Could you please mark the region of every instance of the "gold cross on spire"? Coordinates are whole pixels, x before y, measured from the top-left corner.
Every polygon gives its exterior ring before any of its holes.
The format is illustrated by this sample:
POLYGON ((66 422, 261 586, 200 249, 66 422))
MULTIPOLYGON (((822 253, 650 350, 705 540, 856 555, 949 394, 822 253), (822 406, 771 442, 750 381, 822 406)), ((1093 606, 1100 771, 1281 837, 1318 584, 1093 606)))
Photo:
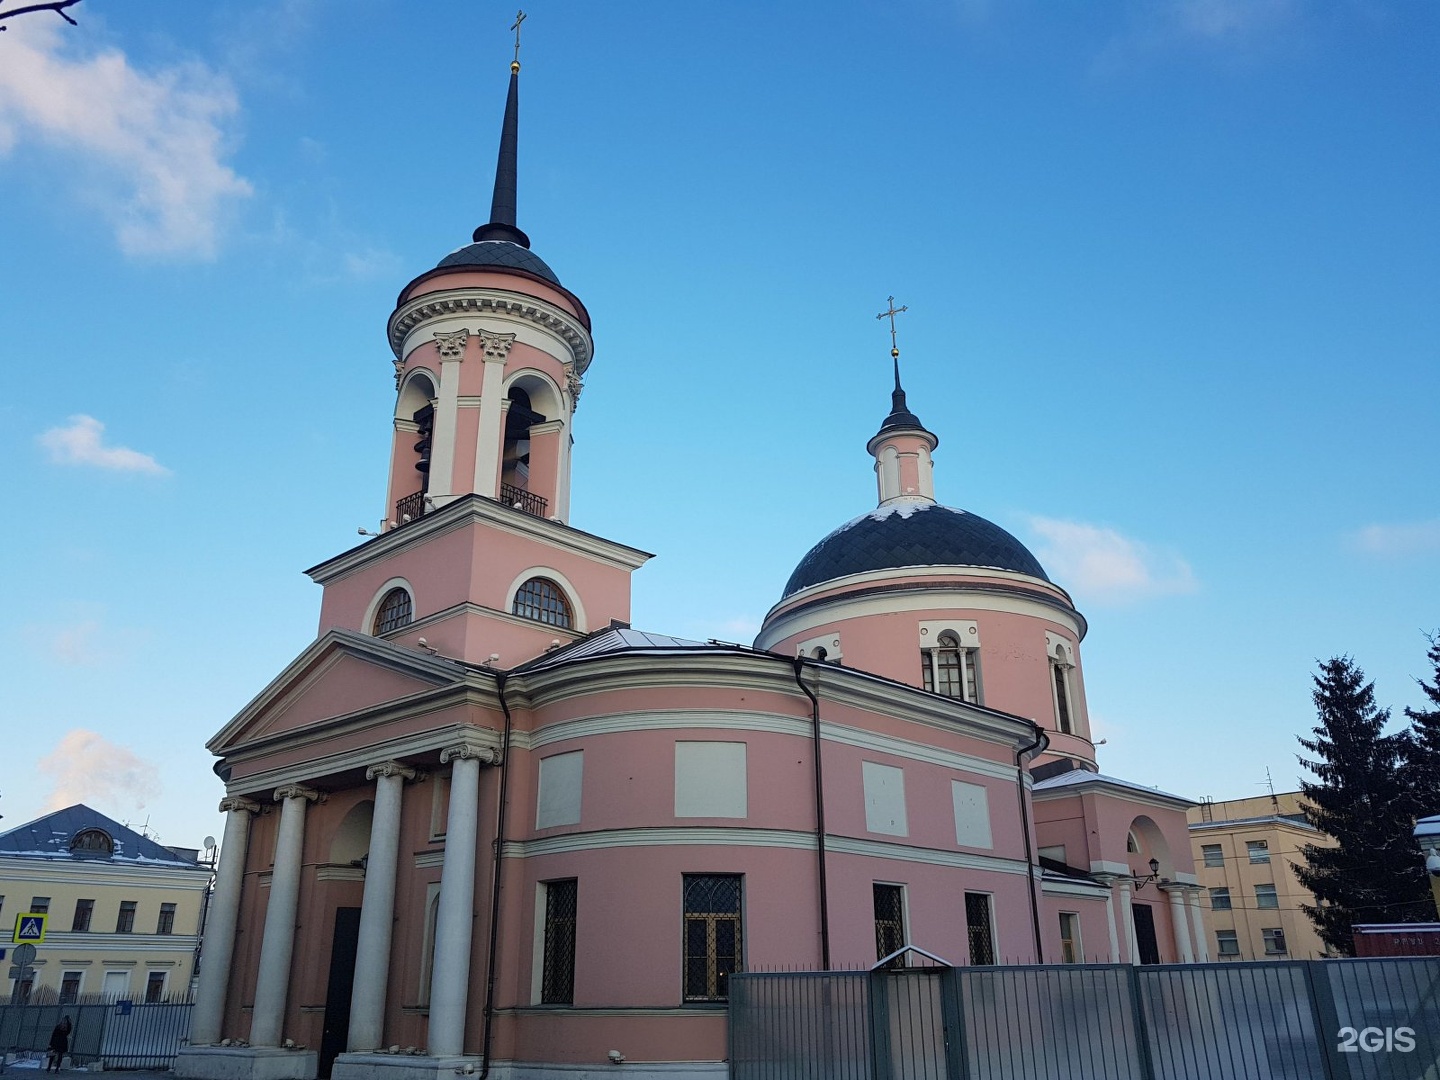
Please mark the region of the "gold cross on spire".
POLYGON ((898 359, 899 353, 896 334, 895 316, 908 310, 908 306, 895 307, 893 295, 887 298, 888 304, 888 310, 877 315, 877 320, 889 318, 892 341, 892 358, 898 359))
POLYGON ((519 57, 521 41, 521 25, 528 16, 521 10, 517 10, 517 17, 511 28, 515 33, 515 55, 512 64, 512 69, 518 71, 519 67, 519 57))

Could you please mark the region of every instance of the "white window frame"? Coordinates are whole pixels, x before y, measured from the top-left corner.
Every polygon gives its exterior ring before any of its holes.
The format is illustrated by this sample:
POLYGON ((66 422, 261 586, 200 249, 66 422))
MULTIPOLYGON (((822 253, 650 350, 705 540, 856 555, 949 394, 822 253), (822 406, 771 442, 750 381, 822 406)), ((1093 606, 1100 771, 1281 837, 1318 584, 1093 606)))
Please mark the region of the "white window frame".
POLYGON ((931 692, 939 693, 940 677, 937 654, 952 647, 940 645, 940 638, 947 633, 955 637, 960 670, 960 695, 942 695, 968 703, 982 705, 985 698, 980 634, 977 621, 971 620, 923 621, 919 626, 919 638, 922 657, 923 675, 927 675, 931 692), (974 685, 974 698, 968 697, 967 692, 972 680, 974 685))
POLYGON ((384 598, 396 589, 402 589, 409 595, 411 604, 411 620, 403 626, 387 632, 387 634, 396 634, 412 625, 418 617, 418 609, 414 588, 404 577, 393 577, 380 586, 374 594, 366 610, 361 629, 366 635, 375 636, 375 620, 384 598))
POLYGON ((1247 855, 1251 864, 1268 864, 1271 860, 1267 839, 1246 841, 1247 855), (1263 856, 1257 858, 1257 854, 1263 856))
POLYGON ((1216 953, 1217 957, 1239 957, 1241 953, 1238 931, 1234 930, 1216 930, 1217 949, 1216 953), (1227 941, 1234 944, 1233 950, 1226 951, 1225 946, 1227 941))
POLYGON ((1081 936, 1081 921, 1079 912, 1069 911, 1059 911, 1061 946, 1061 963, 1084 964, 1084 954, 1081 936), (1071 920, 1073 931, 1072 941, 1074 959, 1069 961, 1064 960, 1065 931, 1067 919, 1071 920))
POLYGON ((1223 844, 1201 844, 1202 866, 1212 868, 1223 868, 1225 864, 1223 844), (1215 861, 1211 861, 1211 853, 1214 853, 1215 861))
POLYGON ((433 974, 435 942, 438 919, 438 902, 441 886, 440 882, 426 883, 422 945, 419 968, 419 984, 416 1003, 427 1010, 430 1004, 431 984, 433 974))

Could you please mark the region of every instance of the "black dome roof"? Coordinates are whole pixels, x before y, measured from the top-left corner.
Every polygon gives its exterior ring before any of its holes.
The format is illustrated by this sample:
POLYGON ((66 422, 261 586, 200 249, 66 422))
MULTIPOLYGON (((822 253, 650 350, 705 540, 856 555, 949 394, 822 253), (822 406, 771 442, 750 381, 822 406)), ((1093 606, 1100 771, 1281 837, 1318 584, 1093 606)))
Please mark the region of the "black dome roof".
POLYGON ((853 574, 893 568, 934 565, 987 567, 1017 572, 1050 581, 1039 562, 1023 544, 1002 528, 976 514, 931 503, 895 503, 857 517, 826 536, 805 555, 784 587, 784 598, 812 585, 853 574))
POLYGON ((467 266, 517 269, 531 273, 558 286, 560 282, 557 276, 540 257, 527 248, 513 242, 501 240, 485 240, 467 245, 449 254, 437 264, 437 269, 441 268, 467 266))

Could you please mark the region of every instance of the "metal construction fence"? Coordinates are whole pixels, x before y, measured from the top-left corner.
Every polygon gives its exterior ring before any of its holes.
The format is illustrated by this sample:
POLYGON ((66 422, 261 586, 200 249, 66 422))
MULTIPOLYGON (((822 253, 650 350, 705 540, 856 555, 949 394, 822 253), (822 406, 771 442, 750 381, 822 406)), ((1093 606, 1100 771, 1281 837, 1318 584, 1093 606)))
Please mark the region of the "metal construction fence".
POLYGON ((65 1015, 72 1021, 68 1056, 74 1065, 119 1069, 169 1069, 188 1036, 192 1003, 180 1002, 144 1004, 121 1000, 115 1002, 24 1004, 0 1004, 0 1051, 7 1055, 43 1055, 48 1049, 51 1032, 65 1015))
POLYGON ((966 968, 934 967, 834 973, 736 973, 729 983, 729 1055, 731 1080, 1242 1080, 1433 1080, 1440 1077, 1440 957, 1167 966, 1089 965, 966 968))

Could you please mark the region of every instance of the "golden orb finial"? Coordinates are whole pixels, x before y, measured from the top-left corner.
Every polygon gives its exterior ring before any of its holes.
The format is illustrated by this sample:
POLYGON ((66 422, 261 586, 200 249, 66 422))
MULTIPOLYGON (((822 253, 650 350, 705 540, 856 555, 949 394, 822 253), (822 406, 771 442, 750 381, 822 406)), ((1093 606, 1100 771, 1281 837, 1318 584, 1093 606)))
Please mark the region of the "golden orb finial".
POLYGON ((518 74, 521 68, 520 64, 517 59, 516 61, 512 61, 510 68, 512 74, 518 74))

